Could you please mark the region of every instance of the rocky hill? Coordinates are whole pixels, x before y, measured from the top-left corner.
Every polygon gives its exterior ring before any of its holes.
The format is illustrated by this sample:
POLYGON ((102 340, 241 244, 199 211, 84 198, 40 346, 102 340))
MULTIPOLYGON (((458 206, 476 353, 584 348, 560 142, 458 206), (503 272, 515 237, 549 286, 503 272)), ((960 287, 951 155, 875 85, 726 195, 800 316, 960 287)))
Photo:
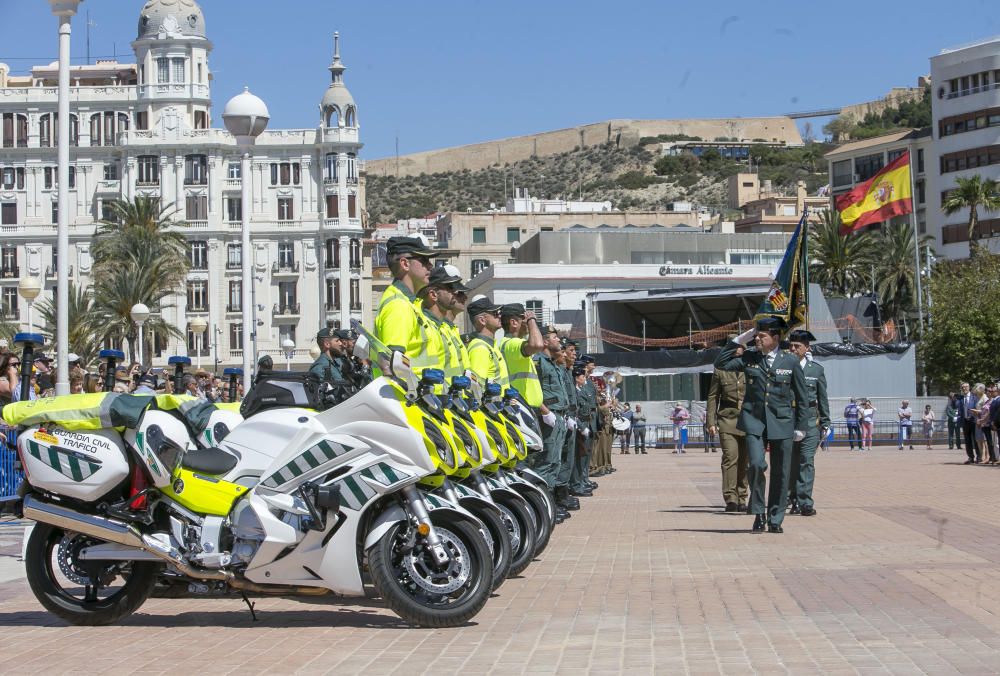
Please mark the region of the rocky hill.
MULTIPOLYGON (((558 197, 600 201, 611 200, 617 209, 648 210, 663 209, 671 202, 685 200, 726 213, 726 180, 728 176, 747 169, 749 164, 724 159, 712 150, 699 157, 692 156, 664 157, 659 155, 659 142, 679 139, 661 136, 644 138, 637 144, 625 148, 613 143, 577 148, 571 151, 499 165, 475 171, 467 170, 397 177, 368 174, 366 178, 366 199, 371 223, 391 222, 403 218, 420 217, 436 211, 485 211, 492 205, 502 206, 513 185, 527 189, 531 195, 548 198, 558 197)), ((793 190, 797 180, 805 180, 810 193, 826 182, 826 164, 822 157, 832 146, 813 142, 797 148, 776 148, 755 145, 751 151, 754 167, 777 188, 793 190)))

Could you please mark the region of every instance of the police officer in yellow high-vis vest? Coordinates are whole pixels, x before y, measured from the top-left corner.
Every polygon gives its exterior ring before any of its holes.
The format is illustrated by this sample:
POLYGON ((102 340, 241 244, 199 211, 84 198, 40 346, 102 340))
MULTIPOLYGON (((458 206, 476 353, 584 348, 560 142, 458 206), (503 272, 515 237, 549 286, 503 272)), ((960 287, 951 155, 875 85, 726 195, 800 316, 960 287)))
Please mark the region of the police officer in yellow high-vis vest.
POLYGON ((406 354, 415 373, 419 375, 424 369, 437 366, 442 355, 430 355, 427 350, 429 321, 418 307, 416 294, 427 285, 433 267, 431 259, 439 254, 430 247, 422 237, 396 236, 387 241, 387 263, 394 280, 382 295, 375 320, 375 335, 385 345, 406 354))
MULTIPOLYGON (((439 362, 438 367, 444 371, 448 384, 454 376, 464 375, 466 366, 462 361, 462 355, 454 342, 446 316, 446 308, 450 306, 455 284, 461 285, 461 278, 451 275, 442 267, 436 267, 431 273, 427 284, 418 294, 421 310, 428 323, 428 343, 424 349, 429 358, 439 362)), ((459 336, 458 342, 462 343, 459 336)))
POLYGON ((495 342, 495 334, 500 328, 500 306, 484 297, 471 301, 466 311, 475 331, 467 344, 471 369, 482 383, 495 382, 504 390, 509 386, 509 374, 506 362, 495 342))
POLYGON ((528 405, 537 409, 543 402, 542 392, 532 355, 539 353, 544 349, 544 344, 537 320, 533 312, 525 310, 521 303, 504 304, 500 311, 500 321, 505 336, 497 342, 506 362, 511 387, 517 390, 528 405))

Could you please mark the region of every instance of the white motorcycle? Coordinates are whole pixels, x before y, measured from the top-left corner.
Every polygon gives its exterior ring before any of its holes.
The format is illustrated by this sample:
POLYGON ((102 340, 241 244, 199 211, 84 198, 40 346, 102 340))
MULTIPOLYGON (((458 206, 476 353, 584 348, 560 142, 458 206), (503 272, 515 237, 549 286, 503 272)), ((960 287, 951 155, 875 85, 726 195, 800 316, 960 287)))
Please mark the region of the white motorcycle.
POLYGON ((24 517, 37 522, 27 542, 26 568, 29 585, 43 606, 74 625, 110 624, 136 611, 148 597, 163 565, 209 591, 251 593, 365 595, 365 573, 390 608, 411 624, 447 628, 465 623, 484 606, 492 586, 491 555, 481 522, 461 507, 418 488, 457 470, 455 443, 415 400, 415 381, 402 354, 371 353, 384 374, 340 405, 317 412, 325 403, 316 381, 301 377, 275 378, 255 387, 244 402, 248 414, 216 447, 195 449, 190 431, 177 413, 152 407, 121 434, 113 416, 116 403, 140 399, 126 395, 74 395, 5 407, 4 420, 19 426, 18 453, 26 473, 21 508, 24 517), (91 406, 103 429, 85 431, 77 426, 91 406))

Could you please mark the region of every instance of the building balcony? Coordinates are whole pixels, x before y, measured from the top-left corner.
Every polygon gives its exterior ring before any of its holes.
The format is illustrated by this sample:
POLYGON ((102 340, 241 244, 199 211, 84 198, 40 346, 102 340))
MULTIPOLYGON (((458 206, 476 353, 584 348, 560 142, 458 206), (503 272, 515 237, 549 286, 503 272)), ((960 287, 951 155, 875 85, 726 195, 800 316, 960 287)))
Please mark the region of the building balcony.
POLYGON ((195 98, 208 99, 210 94, 208 85, 197 83, 157 83, 155 84, 145 84, 137 86, 138 97, 150 99, 188 99, 195 98))
POLYGON ((322 129, 322 143, 358 143, 358 128, 336 127, 322 129))
POLYGON ((193 315, 203 315, 209 313, 209 306, 188 306, 185 311, 188 316, 193 315))
POLYGON ((323 181, 324 185, 329 186, 335 186, 339 184, 339 176, 325 176, 323 181))
POLYGON ((121 189, 121 181, 117 179, 112 180, 101 180, 97 181, 96 191, 100 193, 119 193, 121 189))
POLYGON ((242 349, 231 349, 229 352, 230 360, 236 362, 241 362, 242 360, 243 353, 242 349))
POLYGON ((238 271, 242 270, 242 261, 235 261, 229 260, 226 264, 225 269, 230 272, 234 271, 238 271))
POLYGON ((137 180, 135 184, 137 188, 159 188, 160 184, 158 179, 153 180, 137 180))
POLYGON ((328 313, 336 312, 340 312, 340 303, 326 303, 324 307, 325 311, 328 313))
POLYGON ((354 186, 358 185, 359 180, 357 176, 348 176, 346 180, 346 184, 349 186, 354 186))
POLYGON ((25 225, 16 224, 14 225, 0 225, 0 234, 20 234, 26 232, 25 225))
POLYGON ((203 230, 208 230, 208 220, 187 220, 186 222, 190 229, 203 230))
POLYGON ((226 313, 238 313, 242 312, 242 307, 238 305, 228 304, 226 306, 226 313))
MULTIPOLYGON (((18 279, 20 276, 19 267, 15 265, 16 266, 10 267, 5 267, 0 270, 0 279, 18 279)), ((5 227, 22 227, 20 226, 2 226, 5 227)))
POLYGON ((226 226, 231 230, 242 230, 242 221, 226 221, 226 226))
POLYGON ((299 272, 300 267, 298 262, 284 263, 274 262, 272 265, 272 276, 297 275, 299 272))
POLYGON ((323 221, 324 228, 329 229, 334 229, 340 227, 341 223, 341 218, 325 218, 323 221))
POLYGON ((289 304, 274 304, 272 311, 272 314, 275 319, 286 318, 297 318, 300 314, 300 304, 296 303, 289 304))
POLYGON ((240 178, 226 178, 223 182, 223 190, 240 190, 242 186, 242 182, 240 178))

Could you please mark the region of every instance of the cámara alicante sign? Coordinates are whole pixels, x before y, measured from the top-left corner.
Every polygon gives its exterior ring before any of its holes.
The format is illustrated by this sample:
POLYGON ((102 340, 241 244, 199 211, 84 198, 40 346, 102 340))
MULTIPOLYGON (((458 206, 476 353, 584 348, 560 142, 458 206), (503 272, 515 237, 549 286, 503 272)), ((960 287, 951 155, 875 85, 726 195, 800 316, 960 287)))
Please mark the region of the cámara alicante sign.
POLYGON ((660 267, 659 272, 660 276, 686 275, 693 276, 734 276, 734 267, 715 265, 665 265, 660 267))

